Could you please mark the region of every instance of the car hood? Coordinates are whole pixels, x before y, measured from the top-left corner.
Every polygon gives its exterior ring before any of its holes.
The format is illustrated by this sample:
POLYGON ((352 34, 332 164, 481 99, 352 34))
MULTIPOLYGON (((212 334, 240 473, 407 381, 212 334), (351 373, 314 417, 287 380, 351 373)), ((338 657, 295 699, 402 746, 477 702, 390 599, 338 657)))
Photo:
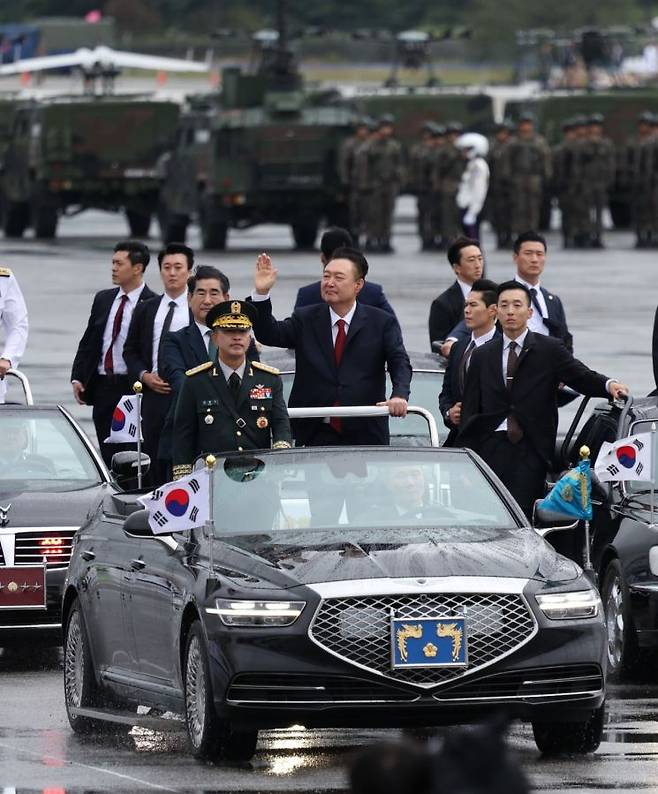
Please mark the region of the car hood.
POLYGON ((328 532, 278 532, 274 535, 235 536, 220 545, 216 558, 220 572, 240 586, 285 588, 331 581, 384 578, 470 576, 477 577, 489 576, 531 579, 556 583, 577 578, 581 571, 576 564, 560 555, 545 541, 530 529, 502 530, 464 528, 457 530, 392 530, 367 532, 359 531, 358 541, 343 530, 328 532))
POLYGON ((100 485, 79 490, 60 492, 40 492, 0 490, 0 507, 5 508, 11 505, 7 513, 8 523, 1 529, 10 530, 25 527, 56 526, 80 526, 85 520, 91 507, 96 504, 104 486, 100 485))

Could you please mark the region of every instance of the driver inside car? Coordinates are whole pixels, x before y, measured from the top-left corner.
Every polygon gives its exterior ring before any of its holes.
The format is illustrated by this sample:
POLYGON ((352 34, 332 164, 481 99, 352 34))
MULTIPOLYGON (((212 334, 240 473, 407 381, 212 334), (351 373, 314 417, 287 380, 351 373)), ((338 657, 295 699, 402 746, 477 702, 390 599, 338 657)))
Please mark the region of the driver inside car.
POLYGON ((0 427, 2 438, 0 446, 0 479, 23 479, 31 477, 47 478, 56 477, 56 471, 52 461, 41 455, 30 453, 30 435, 27 425, 19 419, 10 419, 1 423, 0 427))

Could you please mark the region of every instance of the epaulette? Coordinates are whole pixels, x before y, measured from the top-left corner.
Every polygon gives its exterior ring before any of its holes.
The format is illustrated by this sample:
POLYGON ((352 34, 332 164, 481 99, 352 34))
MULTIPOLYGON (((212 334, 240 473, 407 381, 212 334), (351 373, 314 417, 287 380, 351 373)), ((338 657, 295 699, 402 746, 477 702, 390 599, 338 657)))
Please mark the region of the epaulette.
POLYGON ((186 371, 185 374, 187 376, 191 376, 207 370, 213 366, 213 362, 209 361, 194 367, 186 371))
POLYGON ((12 276, 12 272, 10 268, 4 267, 0 267, 0 277, 8 277, 12 276))
POLYGON ((255 361, 250 361, 251 365, 256 368, 274 375, 280 375, 280 370, 274 367, 255 361))

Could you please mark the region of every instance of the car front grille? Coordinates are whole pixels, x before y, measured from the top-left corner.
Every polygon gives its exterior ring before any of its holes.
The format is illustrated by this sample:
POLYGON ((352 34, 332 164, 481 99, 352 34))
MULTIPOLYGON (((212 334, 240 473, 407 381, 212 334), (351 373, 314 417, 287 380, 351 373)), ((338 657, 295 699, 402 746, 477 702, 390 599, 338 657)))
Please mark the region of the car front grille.
POLYGON ((597 665, 566 665, 562 667, 548 667, 518 670, 495 674, 473 681, 467 680, 433 695, 440 702, 456 702, 496 700, 506 701, 515 700, 549 700, 578 695, 591 695, 603 692, 604 680, 601 668, 597 665))
MULTIPOLYGON (((19 529, 15 531, 14 542, 14 566, 42 564, 44 555, 47 560, 47 570, 65 569, 68 565, 70 560, 72 547, 72 540, 77 530, 75 527, 57 528, 58 529, 48 528, 23 530, 19 529)), ((3 558, 1 565, 6 565, 7 561, 3 558)))
POLYGON ((413 702, 420 697, 412 692, 398 689, 388 684, 369 681, 351 677, 324 675, 252 673, 236 675, 231 684, 227 694, 227 702, 237 704, 328 704, 413 702))
POLYGON ((492 663, 511 653, 530 640, 537 630, 537 624, 523 597, 515 593, 428 593, 417 595, 386 595, 362 597, 328 598, 322 601, 311 625, 310 636, 321 647, 351 664, 401 682, 427 688, 452 681, 492 663), (409 620, 432 619, 448 615, 462 616, 466 617, 468 651, 468 663, 466 667, 391 668, 391 615, 409 620))

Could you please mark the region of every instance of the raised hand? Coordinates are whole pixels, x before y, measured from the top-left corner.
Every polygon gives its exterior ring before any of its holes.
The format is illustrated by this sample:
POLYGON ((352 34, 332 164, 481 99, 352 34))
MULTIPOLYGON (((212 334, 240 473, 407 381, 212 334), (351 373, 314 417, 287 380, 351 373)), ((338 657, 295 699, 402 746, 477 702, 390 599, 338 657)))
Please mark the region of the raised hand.
POLYGON ((255 291, 259 294, 268 294, 276 281, 278 273, 277 269, 273 267, 271 259, 269 255, 265 253, 261 253, 257 258, 255 275, 254 280, 255 291))

